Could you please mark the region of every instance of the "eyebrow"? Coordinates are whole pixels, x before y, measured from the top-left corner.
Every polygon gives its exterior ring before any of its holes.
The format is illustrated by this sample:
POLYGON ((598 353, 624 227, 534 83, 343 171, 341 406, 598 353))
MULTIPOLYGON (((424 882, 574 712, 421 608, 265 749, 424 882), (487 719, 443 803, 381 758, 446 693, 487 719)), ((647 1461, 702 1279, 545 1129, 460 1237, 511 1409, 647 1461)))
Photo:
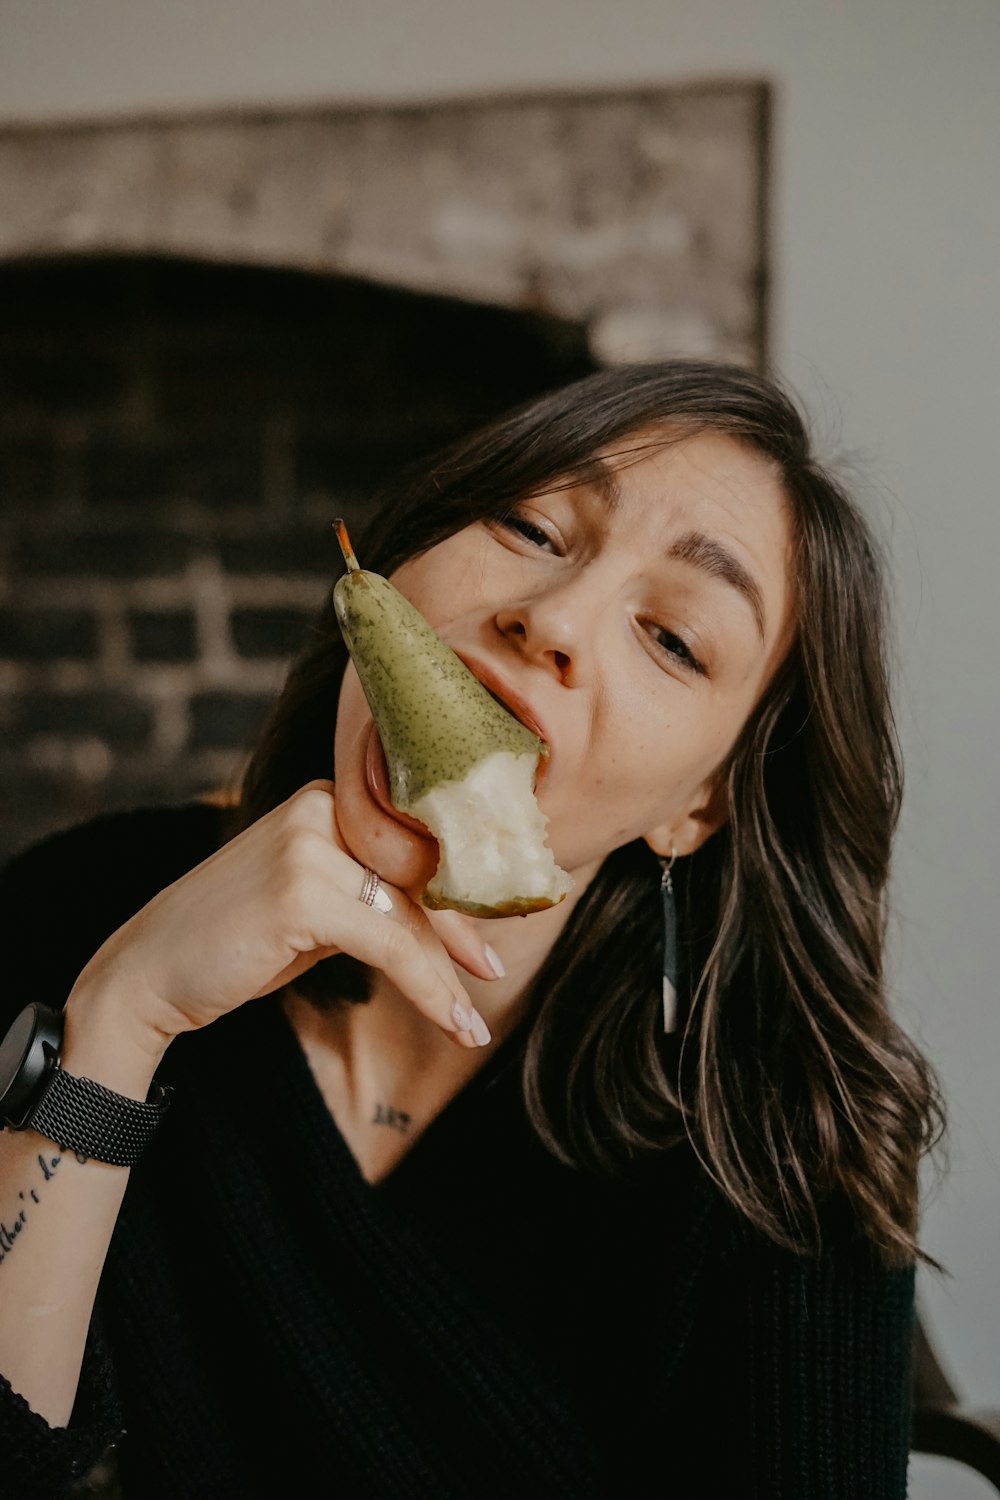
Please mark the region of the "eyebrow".
POLYGON ((718 541, 698 531, 688 531, 669 546, 667 555, 698 567, 710 576, 721 580, 741 594, 752 610, 761 642, 765 643, 765 616, 761 591, 754 578, 734 555, 718 541))
MULTIPOLYGON (((752 575, 733 553, 717 540, 700 531, 694 530, 684 533, 669 546, 666 554, 669 558, 685 562, 698 568, 708 575, 725 583, 739 593, 751 608, 761 641, 766 642, 766 619, 761 589, 752 575)), ((621 490, 614 470, 598 458, 588 479, 611 513, 619 509, 621 501, 621 490)))

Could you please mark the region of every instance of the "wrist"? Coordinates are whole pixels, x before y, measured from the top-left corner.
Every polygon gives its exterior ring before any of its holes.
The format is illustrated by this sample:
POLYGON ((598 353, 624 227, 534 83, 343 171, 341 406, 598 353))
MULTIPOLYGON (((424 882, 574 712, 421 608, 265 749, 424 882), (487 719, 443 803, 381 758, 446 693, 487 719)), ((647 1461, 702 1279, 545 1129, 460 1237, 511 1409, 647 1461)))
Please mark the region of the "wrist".
POLYGON ((106 988, 98 988, 77 982, 65 1005, 61 1065, 68 1074, 89 1079, 127 1097, 144 1101, 171 1039, 149 1026, 137 1016, 127 997, 118 997, 106 988))

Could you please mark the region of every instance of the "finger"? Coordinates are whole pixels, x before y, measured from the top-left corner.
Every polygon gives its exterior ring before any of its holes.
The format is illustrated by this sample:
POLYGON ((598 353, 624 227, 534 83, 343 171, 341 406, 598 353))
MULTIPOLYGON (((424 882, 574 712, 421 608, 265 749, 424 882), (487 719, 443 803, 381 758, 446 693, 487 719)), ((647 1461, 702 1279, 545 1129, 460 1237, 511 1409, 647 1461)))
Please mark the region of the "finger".
POLYGON ((489 1040, 488 1028, 475 1010, 467 993, 456 977, 447 955, 434 953, 406 920, 397 920, 405 904, 403 893, 391 892, 395 910, 391 918, 358 902, 348 912, 350 927, 337 941, 337 946, 363 962, 382 971, 402 994, 407 997, 428 1020, 439 1027, 452 1040, 465 1047, 482 1045, 489 1040))
MULTIPOLYGON (((386 885, 378 881, 370 907, 393 915, 395 920, 404 924, 413 934, 444 981, 449 985, 456 984, 453 957, 428 919, 428 913, 405 893, 397 890, 394 899, 390 898, 386 885)), ((466 921, 454 914, 462 928, 462 938, 466 946, 474 945, 473 963, 465 965, 475 972, 486 969, 489 978, 494 979, 503 974, 503 966, 495 953, 492 961, 482 955, 483 945, 466 921)), ((470 1029, 477 1044, 482 1045, 490 1040, 489 1030, 479 1013, 473 1010, 471 1014, 472 1026, 467 1028, 464 1012, 457 1013, 461 1029, 470 1029)), ((365 868, 364 898, 371 896, 373 873, 365 868)))
MULTIPOLYGON (((389 916, 408 929, 452 997, 451 1004, 459 1003, 454 1015, 459 1033, 474 1032, 475 1044, 484 1045, 490 1032, 456 979, 447 945, 428 922, 427 913, 402 891, 379 880, 372 891, 372 876, 334 837, 333 843, 309 844, 312 857, 319 856, 328 874, 359 907, 383 918, 389 916)), ((494 952, 478 938, 470 922, 456 913, 442 913, 444 930, 455 949, 454 960, 480 977, 494 979, 504 971, 494 952)), ((319 778, 300 789, 290 801, 295 804, 295 813, 312 831, 319 831, 318 825, 337 828, 333 812, 333 783, 319 778)), ((353 953, 351 943, 336 935, 328 941, 353 953)))
POLYGON ((425 914, 404 892, 381 882, 379 888, 391 902, 391 913, 380 911, 358 899, 366 887, 367 870, 337 847, 312 841, 309 846, 310 875, 301 881, 292 905, 297 908, 301 939, 294 945, 304 952, 333 946, 384 972, 395 985, 430 1020, 463 1046, 483 1045, 490 1040, 490 1032, 457 978, 450 958, 426 920, 425 914))
POLYGON ((430 913, 409 896, 379 879, 372 894, 368 868, 359 864, 350 854, 340 851, 347 863, 341 865, 349 894, 356 894, 359 900, 386 914, 402 904, 402 911, 397 913, 397 918, 404 920, 419 934, 423 929, 431 940, 431 948, 442 948, 449 958, 479 978, 494 980, 505 975, 503 964, 493 948, 480 938, 471 919, 455 911, 443 910, 430 913), (352 888, 347 871, 350 867, 360 872, 356 892, 352 888))
POLYGON ((503 964, 493 948, 480 937, 471 919, 456 911, 440 909, 429 912, 421 908, 422 913, 452 959, 470 972, 483 979, 493 980, 504 976, 503 964))

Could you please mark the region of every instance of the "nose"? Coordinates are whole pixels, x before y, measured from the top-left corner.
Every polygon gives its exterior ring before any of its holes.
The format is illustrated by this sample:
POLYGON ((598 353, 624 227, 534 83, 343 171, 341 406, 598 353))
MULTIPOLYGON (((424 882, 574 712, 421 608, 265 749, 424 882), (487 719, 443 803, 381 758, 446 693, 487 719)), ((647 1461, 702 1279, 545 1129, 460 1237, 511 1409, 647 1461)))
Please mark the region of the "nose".
POLYGON ((599 605, 591 595, 569 582, 544 591, 497 611, 495 622, 498 630, 524 659, 545 668, 567 686, 580 686, 588 674, 591 655, 590 637, 599 605))

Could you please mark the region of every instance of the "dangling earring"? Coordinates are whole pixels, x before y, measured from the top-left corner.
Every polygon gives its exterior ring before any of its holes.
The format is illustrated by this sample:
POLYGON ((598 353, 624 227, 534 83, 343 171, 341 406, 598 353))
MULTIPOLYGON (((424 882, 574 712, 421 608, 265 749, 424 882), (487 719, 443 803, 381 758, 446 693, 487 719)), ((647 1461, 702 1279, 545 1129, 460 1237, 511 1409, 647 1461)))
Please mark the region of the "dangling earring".
POLYGON ((664 1033, 671 1033, 676 1028, 677 996, 677 950, 676 907, 670 872, 676 859, 676 851, 672 844, 670 858, 661 857, 661 896, 663 912, 663 953, 662 986, 663 1022, 664 1033))

